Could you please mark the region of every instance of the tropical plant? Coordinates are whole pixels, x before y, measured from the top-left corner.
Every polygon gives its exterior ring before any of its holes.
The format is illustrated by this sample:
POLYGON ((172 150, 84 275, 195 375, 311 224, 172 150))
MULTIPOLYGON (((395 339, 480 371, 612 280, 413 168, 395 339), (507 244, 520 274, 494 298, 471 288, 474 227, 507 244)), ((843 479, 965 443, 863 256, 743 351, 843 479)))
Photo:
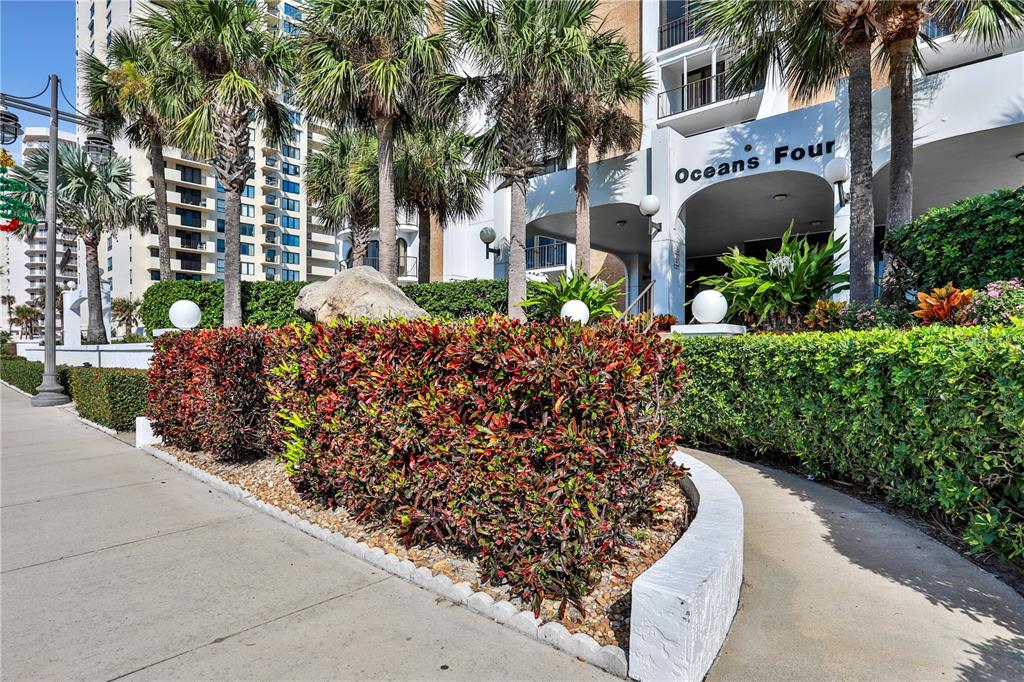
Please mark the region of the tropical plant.
MULTIPOLYGON (((78 147, 59 146, 57 158, 57 215, 60 229, 75 235, 84 244, 86 259, 86 281, 88 312, 87 343, 102 344, 108 341, 103 319, 98 249, 102 236, 121 229, 137 229, 147 233, 155 223, 155 206, 151 196, 140 196, 133 193, 131 163, 126 159, 115 156, 105 163, 95 164, 86 152, 78 147)), ((37 212, 42 213, 46 198, 48 174, 49 153, 45 150, 33 155, 14 174, 27 185, 24 198, 37 212)))
POLYGON ((930 293, 921 292, 917 293, 918 309, 911 314, 917 318, 925 325, 944 322, 956 324, 965 321, 968 313, 966 309, 973 297, 974 293, 972 289, 960 290, 950 282, 944 286, 933 289, 930 293))
POLYGON ((240 221, 242 192, 254 169, 254 161, 249 155, 251 121, 262 125, 264 141, 274 145, 292 136, 287 110, 274 94, 279 86, 288 86, 292 78, 292 47, 277 31, 266 26, 264 9, 254 2, 237 2, 229 0, 152 0, 151 7, 139 21, 157 50, 170 49, 187 56, 196 75, 198 96, 194 107, 175 127, 174 140, 180 146, 204 158, 211 158, 219 180, 225 191, 224 327, 240 326, 242 322, 241 298, 240 221))
POLYGON ((1019 278, 1006 281, 992 282, 975 292, 966 312, 967 323, 972 324, 1007 325, 1013 323, 1014 319, 1024 320, 1024 286, 1019 278))
POLYGON ((836 331, 843 328, 843 314, 847 306, 844 301, 824 300, 819 300, 804 318, 803 322, 809 330, 828 331, 826 332, 836 331))
POLYGON ((88 52, 79 61, 81 86, 90 112, 103 121, 107 134, 124 136, 132 146, 146 151, 151 166, 158 236, 160 277, 164 281, 172 279, 170 237, 168 228, 164 146, 169 140, 175 125, 190 111, 197 95, 196 88, 197 81, 180 53, 147 39, 144 34, 121 29, 111 33, 108 43, 105 61, 88 52))
POLYGON ((428 26, 436 16, 428 0, 408 0, 389 2, 374 0, 311 0, 303 5, 302 31, 296 39, 303 67, 296 92, 308 115, 340 125, 362 125, 372 123, 378 141, 378 171, 380 270, 393 283, 397 283, 397 219, 394 158, 396 136, 423 105, 432 75, 444 69, 449 61, 445 36, 428 33, 428 26))
POLYGON ((710 40, 723 42, 735 57, 727 73, 725 87, 736 92, 748 91, 764 79, 770 68, 777 64, 783 79, 798 99, 810 99, 848 75, 848 107, 851 167, 850 200, 850 287, 852 301, 866 303, 874 298, 875 285, 874 252, 874 207, 872 195, 872 165, 871 46, 878 33, 878 25, 874 15, 875 0, 829 0, 825 2, 752 2, 748 0, 724 0, 700 3, 695 10, 695 20, 710 40))
POLYGON ((17 305, 14 310, 13 322, 19 327, 21 338, 32 338, 36 332, 36 327, 43 317, 43 312, 37 307, 30 305, 17 305))
POLYGON ((606 319, 618 317, 619 312, 614 305, 623 292, 624 278, 610 285, 600 280, 600 271, 592 276, 581 270, 572 272, 569 278, 563 272, 556 282, 536 282, 533 287, 534 293, 520 304, 523 309, 534 308, 530 312, 532 318, 545 321, 560 316, 562 307, 567 301, 578 300, 586 304, 590 312, 590 321, 597 322, 606 319))
POLYGON ((5 305, 9 326, 8 332, 13 330, 13 316, 14 306, 16 303, 16 297, 11 294, 5 294, 0 297, 0 304, 5 305))
POLYGON ((827 298, 848 288, 848 274, 837 274, 838 260, 845 245, 845 239, 830 235, 826 244, 811 246, 806 236, 792 236, 792 223, 784 234, 778 252, 768 251, 765 258, 744 255, 736 247, 717 259, 730 270, 725 275, 701 277, 697 281, 717 290, 730 300, 730 314, 740 317, 750 324, 760 326, 766 323, 769 328, 791 328, 797 326, 816 301, 827 298))
POLYGON ((471 149, 473 138, 459 125, 453 122, 437 123, 420 117, 400 136, 395 160, 396 176, 396 189, 400 202, 416 212, 418 217, 418 279, 421 284, 430 281, 430 263, 434 224, 442 230, 451 221, 470 217, 481 209, 481 194, 486 188, 485 174, 471 162, 471 149))
POLYGON ((141 304, 141 300, 133 300, 129 297, 118 297, 111 300, 111 320, 113 325, 123 327, 126 335, 130 334, 133 328, 138 322, 140 316, 141 304))
MULTIPOLYGON (((584 53, 573 67, 574 75, 556 95, 545 101, 541 114, 546 122, 552 147, 560 150, 560 157, 566 161, 575 153, 576 228, 575 233, 576 269, 589 274, 591 268, 590 255, 591 228, 589 192, 591 152, 600 159, 613 150, 626 151, 638 144, 642 130, 642 123, 628 108, 639 103, 654 90, 655 83, 647 74, 650 69, 649 62, 634 56, 621 38, 619 30, 605 30, 597 26, 597 17, 592 13, 587 20, 588 29, 582 38, 588 42, 584 53)), ((590 12, 597 9, 596 2, 590 12)))
POLYGON ((544 159, 552 155, 541 113, 550 97, 569 91, 581 63, 585 63, 589 42, 586 37, 596 0, 564 0, 558 3, 539 0, 454 0, 446 3, 446 27, 474 75, 444 77, 438 91, 442 102, 459 102, 470 108, 482 106, 489 126, 477 140, 476 153, 481 165, 500 181, 498 188, 510 187, 510 223, 508 273, 509 315, 518 320, 526 317, 521 305, 526 297, 526 195, 530 179, 542 170, 544 159))
POLYGON ((309 155, 306 165, 306 183, 307 195, 312 205, 323 217, 325 229, 336 234, 347 228, 350 229, 351 250, 346 259, 351 265, 363 264, 372 232, 377 226, 378 151, 376 138, 360 129, 344 128, 329 131, 324 146, 309 155))

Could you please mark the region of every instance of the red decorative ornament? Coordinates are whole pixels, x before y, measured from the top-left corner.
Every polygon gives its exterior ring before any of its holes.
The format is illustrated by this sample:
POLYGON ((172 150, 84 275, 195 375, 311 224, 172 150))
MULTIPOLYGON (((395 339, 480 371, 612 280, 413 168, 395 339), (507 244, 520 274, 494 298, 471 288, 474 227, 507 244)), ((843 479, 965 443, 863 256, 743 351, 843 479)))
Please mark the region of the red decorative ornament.
POLYGON ((0 232, 13 232, 17 231, 20 225, 20 220, 16 217, 10 219, 10 221, 5 224, 0 224, 0 232))

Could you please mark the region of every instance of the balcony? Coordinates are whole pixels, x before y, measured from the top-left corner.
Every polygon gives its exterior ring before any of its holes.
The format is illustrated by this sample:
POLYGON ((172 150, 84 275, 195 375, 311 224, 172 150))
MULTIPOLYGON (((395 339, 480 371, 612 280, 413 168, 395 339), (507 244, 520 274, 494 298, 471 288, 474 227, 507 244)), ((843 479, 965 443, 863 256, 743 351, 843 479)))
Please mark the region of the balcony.
POLYGON ((215 211, 215 201, 211 198, 201 198, 198 203, 190 199, 186 200, 180 192, 169 190, 167 193, 167 198, 168 204, 203 211, 215 211))
POLYGON ((526 270, 564 269, 567 263, 567 244, 564 242, 556 242, 527 248, 525 251, 526 255, 526 270))
POLYGON ((754 119, 757 115, 761 102, 764 85, 763 81, 747 92, 727 87, 728 72, 724 72, 686 83, 680 87, 660 93, 658 99, 658 126, 668 125, 683 135, 692 135, 754 119))
POLYGON ((262 188, 266 192, 273 192, 279 189, 280 180, 278 176, 270 174, 264 174, 262 188))
POLYGON ((214 242, 197 239, 185 239, 175 236, 170 236, 170 245, 171 249, 206 253, 210 254, 214 253, 214 242))
MULTIPOLYGON (((201 177, 201 181, 197 183, 191 180, 185 179, 182 172, 174 168, 165 168, 165 180, 169 183, 180 184, 198 189, 211 190, 215 190, 215 178, 211 173, 201 177)), ((151 170, 147 179, 152 180, 151 170)))
POLYGON ((328 278, 332 277, 336 274, 336 270, 332 267, 328 267, 316 265, 311 265, 309 268, 309 273, 311 276, 328 278))
POLYGON ((703 31, 698 29, 694 24, 690 16, 685 16, 661 25, 658 30, 659 42, 659 51, 687 42, 702 35, 703 31))
POLYGON ((215 274, 215 264, 211 262, 204 263, 199 260, 191 260, 171 259, 171 270, 192 274, 204 274, 211 275, 215 274))
POLYGON ((264 168, 270 168, 272 169, 277 167, 278 160, 276 156, 264 156, 262 164, 264 168))
POLYGON ((209 231, 216 232, 216 222, 214 218, 206 218, 202 219, 199 225, 195 225, 183 224, 181 216, 176 213, 169 212, 168 217, 168 226, 174 228, 209 231))
POLYGON ((337 240, 335 235, 313 231, 308 232, 308 238, 310 242, 325 244, 335 244, 337 240))
POLYGON ((331 261, 335 260, 337 255, 335 252, 321 249, 309 248, 306 253, 310 259, 331 261))
MULTIPOLYGON (((413 256, 407 256, 403 259, 399 258, 398 277, 401 279, 413 280, 418 277, 417 262, 417 257, 413 256)), ((347 269, 359 265, 368 266, 373 268, 379 270, 379 256, 368 256, 363 258, 361 262, 353 264, 351 258, 341 264, 347 269)))

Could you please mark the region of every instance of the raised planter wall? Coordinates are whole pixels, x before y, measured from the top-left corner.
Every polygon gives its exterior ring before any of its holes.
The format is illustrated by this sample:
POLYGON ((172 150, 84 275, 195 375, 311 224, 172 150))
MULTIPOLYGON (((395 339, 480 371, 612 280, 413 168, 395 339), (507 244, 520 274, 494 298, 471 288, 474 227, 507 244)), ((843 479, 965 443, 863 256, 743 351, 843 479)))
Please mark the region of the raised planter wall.
MULTIPOLYGON (((152 343, 127 343, 123 344, 101 344, 74 346, 56 346, 56 361, 58 365, 83 366, 87 363, 93 367, 148 369, 153 352, 152 343)), ((17 342, 17 354, 29 360, 43 362, 44 348, 39 342, 17 342)))

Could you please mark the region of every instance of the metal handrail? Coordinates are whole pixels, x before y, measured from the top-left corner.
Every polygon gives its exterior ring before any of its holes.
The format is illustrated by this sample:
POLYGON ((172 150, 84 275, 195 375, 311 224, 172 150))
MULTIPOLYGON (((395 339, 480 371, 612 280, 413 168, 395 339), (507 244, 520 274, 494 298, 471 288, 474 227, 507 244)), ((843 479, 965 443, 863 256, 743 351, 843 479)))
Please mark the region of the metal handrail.
MULTIPOLYGON (((727 87, 728 72, 724 71, 717 74, 687 83, 677 88, 659 93, 659 119, 669 116, 699 108, 724 100, 733 98, 745 94, 744 90, 727 87)), ((759 83, 746 92, 752 92, 763 88, 763 83, 759 83)))
POLYGON ((659 50, 664 50, 670 47, 686 42, 703 34, 705 32, 696 26, 689 16, 685 16, 659 26, 659 50))
POLYGON ((526 259, 526 267, 528 270, 535 269, 559 267, 564 267, 567 262, 567 245, 564 241, 554 243, 535 246, 525 249, 526 259))
POLYGON ((649 315, 652 304, 654 279, 627 305, 617 322, 624 326, 628 324, 633 324, 638 320, 642 320, 646 315, 647 321, 642 330, 645 334, 653 327, 654 323, 653 316, 649 315), (630 311, 635 307, 637 308, 636 315, 630 315, 630 311))

